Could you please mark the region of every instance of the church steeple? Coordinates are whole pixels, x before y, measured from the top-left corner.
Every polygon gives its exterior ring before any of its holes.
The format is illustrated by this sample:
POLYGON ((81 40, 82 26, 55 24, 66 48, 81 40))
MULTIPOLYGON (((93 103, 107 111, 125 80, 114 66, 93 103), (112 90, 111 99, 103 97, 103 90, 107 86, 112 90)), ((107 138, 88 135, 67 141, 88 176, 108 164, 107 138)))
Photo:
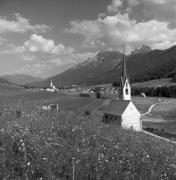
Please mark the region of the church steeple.
POLYGON ((125 52, 125 50, 123 50, 123 54, 122 67, 122 77, 125 78, 127 77, 126 66, 125 52))
POLYGON ((131 89, 129 81, 127 74, 126 64, 125 55, 125 50, 123 50, 123 54, 122 67, 121 83, 121 89, 120 96, 122 99, 123 100, 131 100, 131 89))

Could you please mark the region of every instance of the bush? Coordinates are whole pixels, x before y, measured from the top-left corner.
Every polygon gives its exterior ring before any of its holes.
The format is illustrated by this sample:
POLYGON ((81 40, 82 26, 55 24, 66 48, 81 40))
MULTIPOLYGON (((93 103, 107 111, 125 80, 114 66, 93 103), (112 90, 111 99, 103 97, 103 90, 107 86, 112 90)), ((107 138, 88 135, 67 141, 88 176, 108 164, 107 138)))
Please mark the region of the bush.
POLYGON ((86 115, 90 115, 91 114, 89 110, 87 110, 83 113, 86 115))
POLYGON ((79 96, 81 97, 85 97, 89 98, 90 96, 90 94, 86 93, 80 93, 79 96))
POLYGON ((102 92, 98 91, 96 93, 96 98, 99 99, 101 98, 101 93, 102 92))

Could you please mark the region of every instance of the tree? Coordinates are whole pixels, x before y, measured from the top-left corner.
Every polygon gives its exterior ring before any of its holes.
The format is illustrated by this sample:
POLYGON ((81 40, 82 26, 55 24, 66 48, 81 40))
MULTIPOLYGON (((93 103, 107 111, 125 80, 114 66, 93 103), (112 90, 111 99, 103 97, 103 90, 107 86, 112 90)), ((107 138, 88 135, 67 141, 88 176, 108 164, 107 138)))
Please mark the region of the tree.
POLYGON ((116 88, 120 87, 120 83, 116 81, 112 83, 112 86, 116 88))
POLYGON ((95 92, 96 96, 97 99, 101 98, 101 92, 99 91, 97 91, 95 92))

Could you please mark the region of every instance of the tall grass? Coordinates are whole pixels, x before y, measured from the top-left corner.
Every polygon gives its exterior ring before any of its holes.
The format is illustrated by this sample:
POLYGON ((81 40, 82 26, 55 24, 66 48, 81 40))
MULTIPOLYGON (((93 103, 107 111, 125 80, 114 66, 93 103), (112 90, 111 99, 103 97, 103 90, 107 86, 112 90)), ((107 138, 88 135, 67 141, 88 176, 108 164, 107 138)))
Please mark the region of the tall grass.
POLYGON ((176 146, 140 133, 120 129, 114 125, 104 125, 99 121, 90 116, 74 117, 68 111, 61 109, 58 111, 44 111, 34 105, 22 103, 9 103, 8 106, 1 106, 0 127, 0 179, 7 180, 15 180, 24 179, 33 180, 37 179, 60 180, 72 179, 77 180, 106 180, 110 179, 115 180, 119 179, 130 180, 161 180, 172 180, 176 179, 176 146))

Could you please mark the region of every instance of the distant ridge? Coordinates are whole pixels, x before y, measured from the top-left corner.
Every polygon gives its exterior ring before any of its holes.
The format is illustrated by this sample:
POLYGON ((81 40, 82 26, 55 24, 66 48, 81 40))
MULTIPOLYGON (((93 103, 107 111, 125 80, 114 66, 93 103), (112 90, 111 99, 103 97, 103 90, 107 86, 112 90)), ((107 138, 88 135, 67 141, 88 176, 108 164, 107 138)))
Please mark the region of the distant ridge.
MULTIPOLYGON (((94 57, 89 59, 84 62, 79 64, 74 67, 69 69, 62 73, 55 76, 49 78, 45 81, 41 81, 40 83, 33 83, 29 85, 36 87, 45 87, 49 86, 49 83, 52 78, 56 86, 76 85, 91 84, 96 84, 111 83, 115 81, 119 82, 121 73, 121 66, 122 54, 117 51, 101 51, 94 57)), ((152 50, 148 52, 142 53, 137 53, 130 55, 126 56, 127 70, 130 80, 130 82, 142 82, 157 79, 171 77, 175 76, 176 72, 176 45, 170 48, 165 50, 152 50)))
POLYGON ((41 81, 45 80, 44 79, 39 77, 35 77, 30 75, 22 74, 13 74, 9 75, 5 75, 1 77, 11 83, 19 85, 24 85, 30 83, 41 81))
POLYGON ((10 82, 5 79, 0 77, 0 84, 10 84, 10 82))

